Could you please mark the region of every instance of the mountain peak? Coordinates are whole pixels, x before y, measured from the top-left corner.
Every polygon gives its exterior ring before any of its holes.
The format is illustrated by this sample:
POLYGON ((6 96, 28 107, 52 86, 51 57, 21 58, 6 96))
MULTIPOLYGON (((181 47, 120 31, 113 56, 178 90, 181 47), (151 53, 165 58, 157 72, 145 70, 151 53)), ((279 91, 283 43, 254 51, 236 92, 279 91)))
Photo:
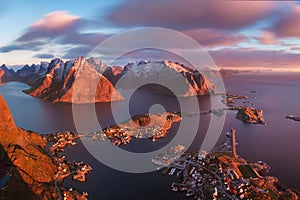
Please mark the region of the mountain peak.
POLYGON ((1 69, 5 69, 6 68, 7 69, 6 65, 4 64, 3 63, 0 67, 1 69))
POLYGON ((101 74, 95 69, 96 67, 92 64, 96 62, 100 63, 95 59, 91 60, 81 56, 73 60, 65 62, 59 59, 52 60, 50 64, 46 73, 41 81, 30 89, 25 92, 33 96, 41 98, 52 102, 81 103, 108 102, 118 100, 122 100, 123 98, 114 88, 112 84, 101 74))

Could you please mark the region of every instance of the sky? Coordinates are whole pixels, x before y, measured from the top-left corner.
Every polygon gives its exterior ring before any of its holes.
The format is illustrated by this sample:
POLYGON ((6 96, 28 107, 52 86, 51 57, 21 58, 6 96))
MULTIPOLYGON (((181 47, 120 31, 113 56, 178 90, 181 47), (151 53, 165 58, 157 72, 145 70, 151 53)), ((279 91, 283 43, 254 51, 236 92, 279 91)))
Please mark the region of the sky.
MULTIPOLYGON (((73 59, 79 56, 85 56, 100 43, 104 40, 118 33, 136 28, 151 27, 162 27, 178 31, 187 35, 202 45, 220 68, 258 69, 287 70, 300 71, 300 4, 296 1, 212 1, 190 0, 153 0, 149 1, 133 0, 91 0, 87 1, 77 0, 68 1, 56 0, 25 0, 6 1, 0 0, 0 29, 1 33, 0 42, 0 64, 5 64, 9 66, 37 63, 50 60, 57 57, 64 59, 73 59)), ((135 59, 149 59, 146 54, 142 54, 135 59)))

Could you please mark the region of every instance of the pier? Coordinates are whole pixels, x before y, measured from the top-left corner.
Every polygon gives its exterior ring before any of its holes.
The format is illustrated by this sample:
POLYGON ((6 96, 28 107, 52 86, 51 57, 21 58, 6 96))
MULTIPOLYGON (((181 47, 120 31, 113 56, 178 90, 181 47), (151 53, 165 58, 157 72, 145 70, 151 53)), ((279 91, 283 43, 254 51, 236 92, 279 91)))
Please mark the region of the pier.
POLYGON ((237 159, 236 144, 235 131, 232 127, 231 131, 232 143, 232 153, 234 158, 237 159))

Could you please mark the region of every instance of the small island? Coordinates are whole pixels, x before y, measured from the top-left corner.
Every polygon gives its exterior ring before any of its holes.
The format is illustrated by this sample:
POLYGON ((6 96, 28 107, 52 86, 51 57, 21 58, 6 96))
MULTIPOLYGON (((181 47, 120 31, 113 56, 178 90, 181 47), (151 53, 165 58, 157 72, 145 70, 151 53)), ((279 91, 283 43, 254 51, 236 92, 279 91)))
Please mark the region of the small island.
POLYGON ((247 106, 248 104, 255 105, 246 99, 250 99, 249 98, 248 96, 244 96, 236 95, 230 93, 226 93, 226 95, 223 95, 224 100, 223 98, 222 102, 228 107, 228 110, 237 110, 236 118, 246 123, 255 124, 266 124, 263 114, 263 110, 254 108, 247 106), (237 102, 237 101, 241 101, 242 102, 237 102))
POLYGON ((284 118, 289 119, 296 121, 300 121, 300 117, 295 116, 291 115, 288 115, 284 118))
POLYGON ((263 111, 259 109, 252 108, 245 106, 243 106, 239 108, 237 114, 236 113, 236 118, 241 120, 247 123, 258 124, 266 124, 263 115, 263 111))

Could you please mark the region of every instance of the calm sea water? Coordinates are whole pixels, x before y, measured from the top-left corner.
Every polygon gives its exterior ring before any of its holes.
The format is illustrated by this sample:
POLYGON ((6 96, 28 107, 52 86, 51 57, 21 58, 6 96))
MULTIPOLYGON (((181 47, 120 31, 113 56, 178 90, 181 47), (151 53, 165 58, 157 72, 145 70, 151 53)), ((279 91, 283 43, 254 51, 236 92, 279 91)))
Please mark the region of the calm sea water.
MULTIPOLYGON (((263 109, 267 125, 252 125, 246 124, 234 118, 235 112, 228 111, 220 142, 228 130, 233 127, 237 130, 238 152, 241 156, 250 161, 263 160, 271 166, 271 174, 277 176, 283 184, 300 190, 300 174, 299 170, 300 160, 300 123, 285 119, 286 114, 300 115, 300 76, 296 75, 239 75, 228 77, 224 79, 227 91, 236 94, 249 96, 249 100, 254 103, 254 107, 263 109), (250 90, 254 90, 258 93, 251 93, 250 90)), ((71 160, 81 160, 88 163, 93 167, 93 171, 88 175, 86 183, 75 183, 69 179, 65 180, 64 185, 77 188, 89 193, 90 199, 104 199, 111 200, 123 198, 130 199, 183 199, 184 195, 170 191, 170 186, 174 177, 162 177, 159 171, 142 174, 134 174, 117 171, 106 166, 94 158, 85 148, 80 141, 78 145, 66 149, 65 153, 71 160)), ((41 133, 49 133, 67 130, 76 131, 73 120, 72 106, 67 104, 52 104, 22 93, 28 86, 22 83, 12 82, 0 85, 0 94, 4 96, 18 126, 41 133)), ((139 90, 131 97, 129 109, 131 115, 143 113, 147 113, 152 105, 157 104, 163 105, 165 109, 170 111, 178 110, 178 101, 173 97, 154 94, 139 90)), ((159 148, 170 142, 176 133, 177 124, 172 129, 166 138, 161 139, 154 143, 147 139, 135 140, 123 148, 129 151, 136 152, 148 152, 159 148)), ((115 123, 110 110, 111 103, 103 103, 95 106, 100 124, 104 127, 115 123)), ((210 121, 210 115, 201 115, 200 126, 196 137, 188 151, 198 151, 210 121)), ((210 97, 200 97, 199 102, 201 110, 208 110, 210 106, 210 97)), ((124 112, 129 107, 123 102, 113 102, 119 109, 120 118, 125 117, 124 112)), ((81 108, 86 113, 92 107, 84 104, 81 108)), ((188 98, 183 101, 189 105, 188 98)), ((121 91, 126 98, 126 91, 121 91)), ((189 111, 193 111, 194 107, 190 107, 189 111)), ((84 123, 89 124, 89 118, 84 123)), ((91 131, 97 127, 90 127, 91 131)))

